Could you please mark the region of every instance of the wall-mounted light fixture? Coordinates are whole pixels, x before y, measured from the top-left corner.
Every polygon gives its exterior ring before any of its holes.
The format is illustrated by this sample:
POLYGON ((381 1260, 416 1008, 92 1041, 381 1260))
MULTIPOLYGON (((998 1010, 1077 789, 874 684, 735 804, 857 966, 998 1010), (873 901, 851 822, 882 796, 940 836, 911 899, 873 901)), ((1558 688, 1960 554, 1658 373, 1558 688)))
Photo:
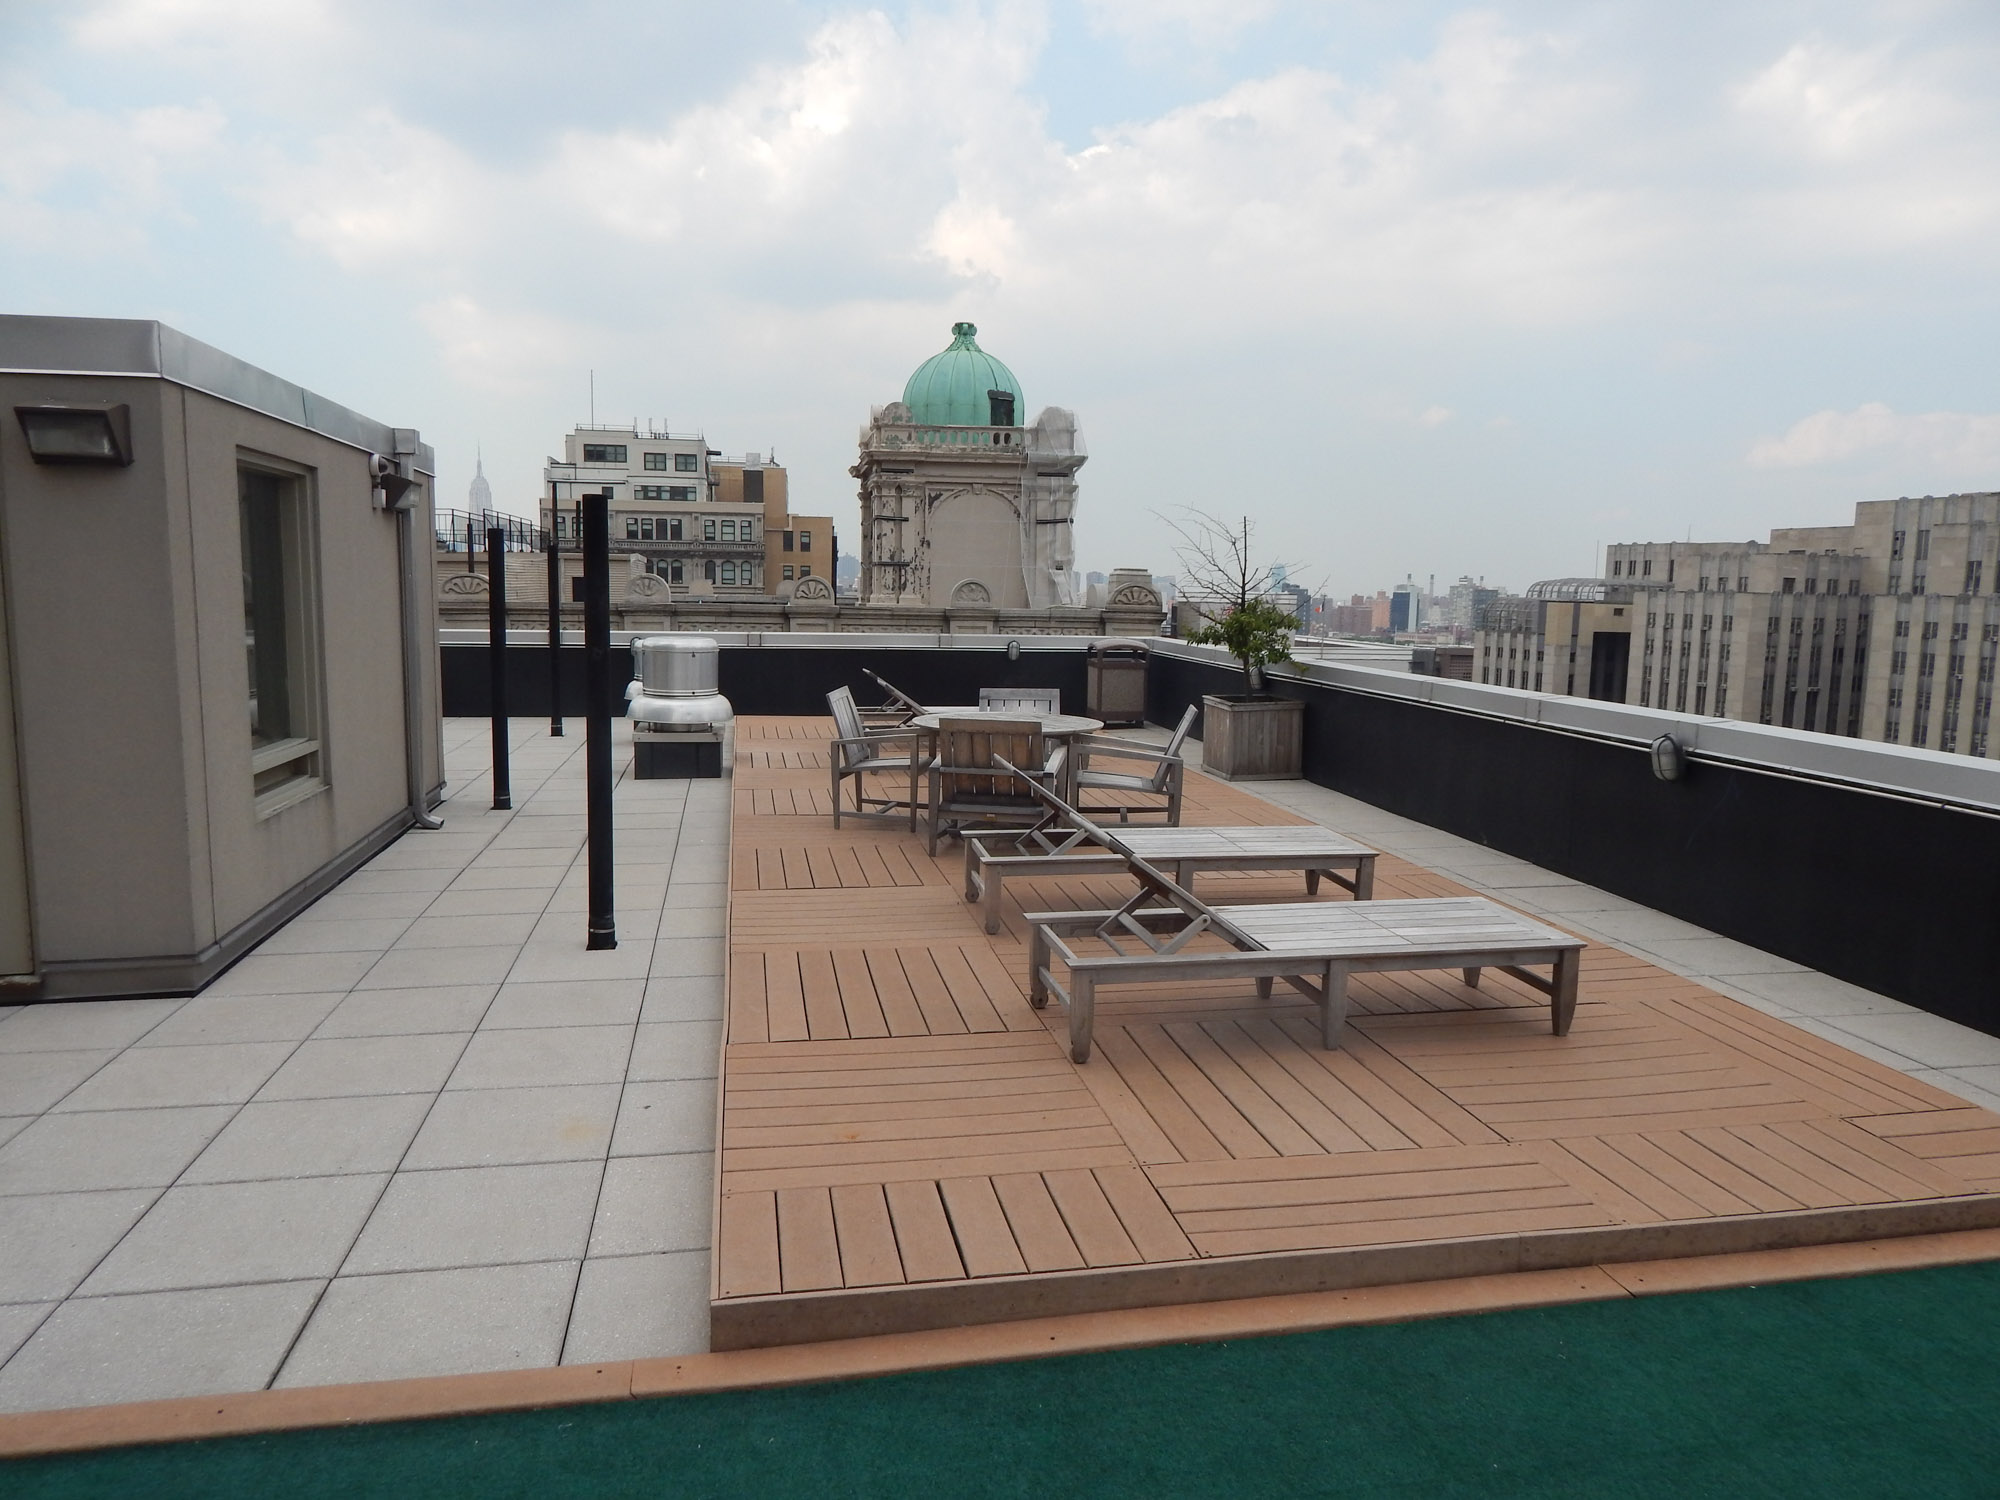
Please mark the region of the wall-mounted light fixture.
POLYGON ((133 461, 128 405, 45 404, 34 406, 16 406, 15 413, 26 438, 32 458, 38 464, 129 466, 133 461))
POLYGON ((1010 639, 1006 648, 1006 655, 1009 661, 1018 661, 1021 654, 1021 646, 1018 639, 1010 639))
POLYGON ((1671 782, 1681 779, 1686 765, 1686 752, 1680 743, 1670 735, 1662 735, 1652 742, 1650 748, 1650 758, 1653 774, 1662 781, 1671 782))

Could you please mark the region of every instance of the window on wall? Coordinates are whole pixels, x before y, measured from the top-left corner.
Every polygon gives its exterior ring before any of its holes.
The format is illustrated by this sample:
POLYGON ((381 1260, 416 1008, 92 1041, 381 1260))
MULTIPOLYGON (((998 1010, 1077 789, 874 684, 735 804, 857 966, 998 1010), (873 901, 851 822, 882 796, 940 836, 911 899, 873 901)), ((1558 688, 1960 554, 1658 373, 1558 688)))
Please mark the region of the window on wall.
POLYGON ((1974 559, 1967 562, 1963 592, 1967 594, 1976 594, 1980 591, 1982 580, 1983 560, 1974 559))
POLYGON ((726 541, 733 541, 737 539, 736 522, 733 518, 723 518, 720 523, 720 539, 726 541))
POLYGON ((719 582, 724 585, 735 585, 737 581, 737 564, 732 561, 723 561, 720 566, 720 575, 719 582))
POLYGON ((671 501, 685 503, 695 501, 694 486, 667 486, 665 493, 665 498, 671 501))
POLYGON ((714 582, 717 577, 717 563, 713 560, 706 560, 703 565, 703 575, 709 582, 714 582))
POLYGON ((684 524, 682 518, 678 517, 666 518, 666 531, 667 539, 679 541, 683 539, 684 524))
POLYGON ((304 476, 239 465, 239 515, 253 799, 259 816, 268 816, 322 786, 316 708, 318 652, 314 582, 304 476))
POLYGON ((645 470, 665 472, 670 469, 670 454, 663 452, 647 451, 643 456, 643 466, 645 470))
POLYGON ((633 495, 635 499, 643 501, 665 501, 668 497, 668 487, 657 485, 638 485, 633 487, 633 495))
POLYGON ((795 570, 793 565, 784 565, 782 568, 782 579, 788 581, 795 579, 795 570))
POLYGON ((782 541, 781 546, 783 551, 790 552, 794 550, 795 538, 794 532, 786 529, 782 534, 782 541))
POLYGON ((623 464, 627 462, 628 449, 626 445, 587 444, 583 446, 583 463, 608 463, 623 464))
POLYGON ((713 516, 703 518, 703 540, 717 540, 717 522, 713 516))
POLYGON ((645 540, 655 540, 655 518, 645 517, 640 519, 640 539, 645 540))
POLYGON ((671 582, 684 582, 684 562, 680 559, 670 559, 668 566, 669 570, 668 575, 671 582))
POLYGON ((808 530, 801 530, 798 534, 800 552, 810 552, 812 548, 812 532, 808 530))
POLYGON ((626 540, 639 540, 639 518, 635 516, 627 516, 625 520, 625 530, 626 540))
POLYGON ((674 455, 674 468, 675 472, 690 473, 699 472, 699 455, 688 453, 679 453, 674 455))
POLYGON ((812 576, 812 568, 810 564, 801 564, 799 567, 799 578, 806 578, 812 576))

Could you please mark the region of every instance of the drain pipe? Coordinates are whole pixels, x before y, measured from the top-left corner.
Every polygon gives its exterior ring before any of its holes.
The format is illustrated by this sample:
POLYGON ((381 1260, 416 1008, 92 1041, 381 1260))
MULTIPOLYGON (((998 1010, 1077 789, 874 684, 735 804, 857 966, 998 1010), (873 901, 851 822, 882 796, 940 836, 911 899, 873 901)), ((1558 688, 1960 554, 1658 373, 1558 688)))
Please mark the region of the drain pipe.
MULTIPOLYGON (((445 825, 429 809, 424 781, 423 746, 425 711, 422 689, 422 664, 424 608, 417 565, 419 555, 416 525, 415 485, 399 498, 398 512, 398 547, 401 596, 403 664, 403 696, 407 790, 412 824, 419 829, 438 830, 445 825)), ((408 458, 414 458, 415 434, 411 432, 408 458)), ((398 453, 397 460, 408 461, 403 453, 398 453)))

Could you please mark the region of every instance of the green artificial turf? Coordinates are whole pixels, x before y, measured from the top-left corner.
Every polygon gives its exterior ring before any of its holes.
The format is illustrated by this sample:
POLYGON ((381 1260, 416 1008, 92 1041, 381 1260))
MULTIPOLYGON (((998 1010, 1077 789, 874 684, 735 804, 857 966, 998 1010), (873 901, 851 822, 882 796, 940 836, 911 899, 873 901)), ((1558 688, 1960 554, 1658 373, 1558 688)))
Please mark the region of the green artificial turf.
POLYGON ((2000 1496, 2000 1263, 1855 1278, 1593 1303, 1258 1339, 1070 1357, 776 1390, 609 1403, 548 1411, 249 1437, 33 1460, 0 1466, 0 1494, 14 1500, 96 1497, 481 1497, 918 1496, 925 1500, 988 1496, 1722 1496, 2000 1496))

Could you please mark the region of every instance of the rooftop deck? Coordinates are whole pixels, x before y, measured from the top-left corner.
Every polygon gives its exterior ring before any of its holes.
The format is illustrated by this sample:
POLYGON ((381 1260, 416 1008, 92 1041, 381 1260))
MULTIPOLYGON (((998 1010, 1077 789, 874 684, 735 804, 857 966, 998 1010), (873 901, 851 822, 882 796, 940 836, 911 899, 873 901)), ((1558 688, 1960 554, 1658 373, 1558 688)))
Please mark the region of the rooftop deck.
MULTIPOLYGON (((2000 1224, 2000 1115, 1606 943, 1587 950, 1573 1031, 1551 1036, 1545 996, 1497 974, 1472 991, 1445 974, 1357 975, 1346 1044, 1327 1053, 1304 1002, 1213 983, 1100 1000, 1093 1060, 1075 1066, 1056 1037, 1063 1018, 1027 1006, 1022 910, 1117 905, 1130 886, 1113 878, 1010 882, 1004 930, 989 939, 962 896, 957 846, 934 860, 896 825, 831 828, 824 719, 744 718, 737 730, 729 917, 729 1009, 723 1067, 711 1339, 717 1350, 1077 1312, 1869 1239, 2000 1224)), ((1265 824, 1309 821, 1265 798, 1192 774, 1185 822, 1265 824)), ((1377 897, 1461 895, 1470 886, 1388 855, 1377 866, 1377 897)), ((1302 899, 1296 877, 1205 875, 1202 890, 1228 902, 1302 899)))

